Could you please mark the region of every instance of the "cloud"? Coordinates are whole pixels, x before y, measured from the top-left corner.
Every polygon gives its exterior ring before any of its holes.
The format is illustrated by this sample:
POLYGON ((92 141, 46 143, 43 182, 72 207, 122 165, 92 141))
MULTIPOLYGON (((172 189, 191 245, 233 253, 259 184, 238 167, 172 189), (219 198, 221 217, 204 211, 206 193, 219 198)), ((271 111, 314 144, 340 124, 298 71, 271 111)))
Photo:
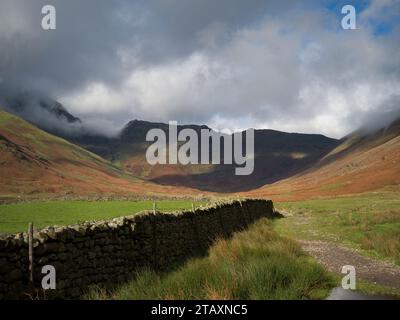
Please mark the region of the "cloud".
POLYGON ((5 49, 0 53, 0 76, 9 87, 25 88, 45 93, 63 103, 70 111, 95 127, 108 127, 108 132, 112 132, 132 118, 160 121, 177 120, 181 122, 204 123, 219 129, 252 127, 325 134, 330 136, 341 137, 366 122, 375 112, 396 108, 392 103, 400 91, 399 29, 395 15, 380 16, 390 8, 393 13, 400 7, 398 0, 384 1, 372 1, 358 14, 358 30, 341 30, 340 15, 327 9, 323 2, 312 1, 302 4, 285 1, 241 1, 237 0, 205 1, 152 0, 148 1, 31 1, 23 7, 22 2, 5 0, 0 13, 0 47, 5 49), (57 31, 45 32, 40 29, 40 7, 48 2, 55 4, 57 11, 57 31), (376 34, 376 27, 382 21, 391 27, 384 33, 376 34))

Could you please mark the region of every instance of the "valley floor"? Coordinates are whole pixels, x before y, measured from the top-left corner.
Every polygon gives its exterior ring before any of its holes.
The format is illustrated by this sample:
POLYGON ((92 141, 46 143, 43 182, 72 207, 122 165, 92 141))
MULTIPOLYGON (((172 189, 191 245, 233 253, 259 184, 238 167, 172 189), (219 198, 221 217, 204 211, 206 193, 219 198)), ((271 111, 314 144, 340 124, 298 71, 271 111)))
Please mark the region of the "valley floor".
MULTIPOLYGON (((342 265, 355 265, 357 273, 357 289, 367 293, 400 297, 400 192, 382 191, 357 195, 313 200, 275 203, 275 207, 285 217, 271 221, 264 219, 254 224, 248 230, 238 233, 231 239, 219 241, 211 247, 207 256, 191 260, 162 275, 146 270, 134 275, 135 279, 112 292, 105 292, 100 289, 89 293, 87 298, 96 299, 290 299, 317 299, 326 298, 332 288, 340 285, 340 270, 342 265)), ((36 227, 71 224, 86 220, 102 220, 130 214, 143 210, 151 210, 154 204, 151 200, 135 201, 43 201, 5 205, 0 205, 0 233, 25 231, 28 223, 33 222, 36 227)), ((156 209, 167 211, 192 208, 192 200, 159 200, 156 209)), ((203 201, 194 203, 198 206, 207 203, 203 201)))
POLYGON ((286 217, 275 222, 275 229, 282 234, 298 240, 319 240, 338 243, 357 250, 363 254, 378 259, 385 259, 400 266, 400 192, 386 192, 382 191, 357 195, 315 200, 275 203, 275 208, 286 217))
POLYGON ((356 268, 357 280, 357 290, 376 297, 400 298, 400 197, 398 192, 382 191, 372 193, 326 199, 277 203, 276 207, 283 214, 285 218, 256 223, 248 230, 237 234, 233 239, 221 241, 212 247, 207 257, 191 261, 175 271, 161 275, 146 271, 138 274, 135 280, 111 293, 100 291, 92 292, 88 298, 113 299, 173 298, 232 299, 305 299, 326 298, 329 290, 341 284, 341 266, 352 265, 356 268), (302 252, 308 253, 313 259, 308 258, 302 252), (316 262, 324 268, 318 270, 316 262))
POLYGON ((274 222, 274 228, 281 234, 294 239, 301 244, 303 249, 311 255, 329 271, 342 276, 340 272, 343 265, 352 265, 356 268, 357 278, 362 280, 361 287, 368 292, 400 294, 400 195, 396 192, 376 192, 366 194, 328 199, 278 203, 276 207, 285 217, 274 222), (376 284, 379 286, 374 288, 372 284, 376 284))

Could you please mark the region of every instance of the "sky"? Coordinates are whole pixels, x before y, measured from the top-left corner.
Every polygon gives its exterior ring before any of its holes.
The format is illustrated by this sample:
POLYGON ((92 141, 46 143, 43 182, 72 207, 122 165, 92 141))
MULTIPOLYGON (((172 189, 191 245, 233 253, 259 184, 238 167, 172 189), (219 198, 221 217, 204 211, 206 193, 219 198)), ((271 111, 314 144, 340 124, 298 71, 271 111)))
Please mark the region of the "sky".
POLYGON ((30 92, 55 99, 95 130, 113 134, 131 119, 155 121, 204 124, 219 130, 227 129, 266 128, 291 132, 320 133, 331 137, 340 138, 361 126, 373 127, 389 122, 387 114, 399 116, 400 100, 400 0, 339 1, 201 0, 82 0, 57 1, 45 0, 0 0, 0 97, 30 92), (41 27, 41 7, 50 3, 56 7, 56 30, 45 31, 41 27), (342 8, 346 3, 356 7, 357 30, 345 30, 341 28, 342 8))

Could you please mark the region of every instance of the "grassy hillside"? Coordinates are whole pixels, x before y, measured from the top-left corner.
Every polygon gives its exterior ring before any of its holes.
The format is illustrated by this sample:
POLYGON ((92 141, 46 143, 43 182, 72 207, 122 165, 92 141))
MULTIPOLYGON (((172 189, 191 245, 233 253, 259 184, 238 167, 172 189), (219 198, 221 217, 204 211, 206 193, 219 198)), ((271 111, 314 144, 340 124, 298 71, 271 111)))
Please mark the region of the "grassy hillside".
MULTIPOLYGON (((25 232, 30 221, 34 223, 35 228, 41 228, 47 226, 72 224, 84 221, 93 220, 103 220, 131 214, 146 210, 151 210, 153 207, 153 201, 147 201, 144 200, 140 201, 55 201, 0 205, 0 234, 4 233, 25 232)), ((163 200, 156 202, 157 210, 166 211, 170 211, 182 209, 190 209, 192 205, 192 201, 182 200, 163 200)), ((196 206, 204 205, 206 202, 195 202, 196 206)))
POLYGON ((191 194, 190 190, 182 190, 158 186, 152 183, 147 182, 128 174, 113 164, 90 152, 61 138, 52 135, 17 117, 5 112, 0 111, 0 195, 4 197, 24 197, 54 195, 83 195, 100 194, 104 195, 111 194, 125 195, 162 194, 166 195, 179 194, 191 194))

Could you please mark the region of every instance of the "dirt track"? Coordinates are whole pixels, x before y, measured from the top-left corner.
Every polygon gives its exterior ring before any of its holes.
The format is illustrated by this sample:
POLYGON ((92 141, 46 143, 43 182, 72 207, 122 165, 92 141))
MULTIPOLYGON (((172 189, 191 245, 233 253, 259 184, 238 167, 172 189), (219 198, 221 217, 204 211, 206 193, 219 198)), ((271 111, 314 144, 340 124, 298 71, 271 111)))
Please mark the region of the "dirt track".
POLYGON ((361 255, 355 251, 333 243, 322 241, 311 241, 299 240, 304 250, 314 257, 324 266, 330 271, 341 275, 341 268, 345 265, 351 265, 355 267, 356 271, 356 277, 381 285, 398 289, 400 289, 400 267, 389 263, 372 259, 361 255))

